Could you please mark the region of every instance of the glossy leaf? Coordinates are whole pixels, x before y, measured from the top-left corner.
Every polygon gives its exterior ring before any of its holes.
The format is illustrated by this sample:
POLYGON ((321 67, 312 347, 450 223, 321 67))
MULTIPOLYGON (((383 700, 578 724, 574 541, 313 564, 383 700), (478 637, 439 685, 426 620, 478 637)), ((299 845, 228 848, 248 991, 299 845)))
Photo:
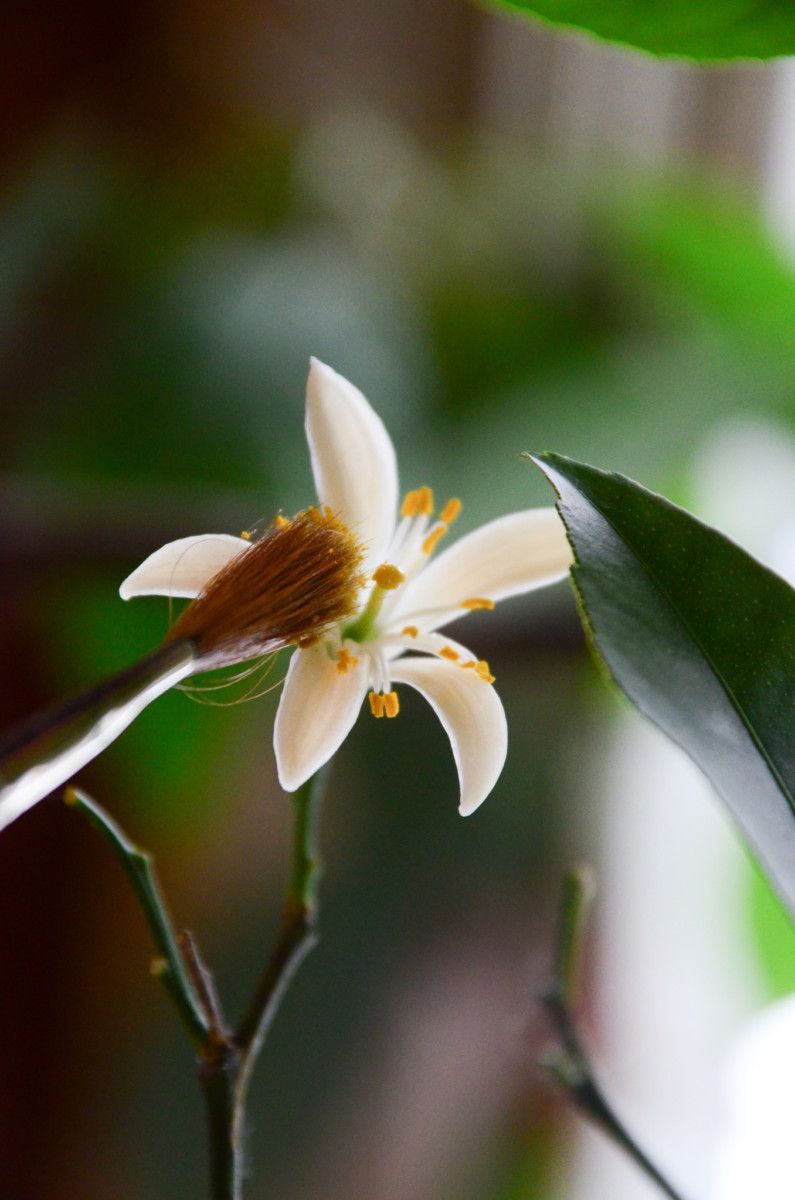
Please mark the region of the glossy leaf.
POLYGON ((795 590, 733 543, 681 509, 619 475, 611 475, 553 454, 535 459, 557 491, 559 508, 576 554, 572 572, 585 623, 596 650, 623 691, 642 712, 673 738, 705 772, 741 827, 790 912, 795 914, 795 590))
POLYGON ((554 24, 590 33, 601 39, 643 50, 659 56, 672 56, 702 60, 763 59, 795 53, 795 10, 791 5, 770 0, 701 0, 697 3, 687 0, 607 0, 501 0, 499 6, 554 24))

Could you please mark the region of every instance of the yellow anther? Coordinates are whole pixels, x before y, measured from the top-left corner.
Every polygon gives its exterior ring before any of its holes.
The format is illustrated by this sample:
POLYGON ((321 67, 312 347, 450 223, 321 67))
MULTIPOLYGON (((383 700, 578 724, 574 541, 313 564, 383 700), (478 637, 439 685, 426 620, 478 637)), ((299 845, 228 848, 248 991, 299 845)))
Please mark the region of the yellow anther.
POLYGON ((277 529, 284 529, 290 526, 291 523, 289 519, 280 514, 277 514, 274 520, 274 523, 277 529))
POLYGON ((250 541, 252 536, 251 531, 247 530, 240 531, 240 536, 243 540, 250 541))
POLYGON ((474 597, 462 601, 460 607, 469 610, 493 610, 495 607, 495 601, 486 598, 474 597))
POLYGON ((323 519, 323 515, 318 507, 313 505, 306 510, 306 514, 314 523, 321 523, 323 519))
POLYGON ((453 662, 456 662, 460 657, 460 653, 448 645, 446 645, 440 649, 439 654, 440 656, 453 662))
POLYGON ((434 510, 434 498, 432 489, 425 485, 418 489, 418 513, 422 515, 432 515, 434 510))
POLYGON ((400 708, 398 694, 394 691, 390 691, 382 696, 384 708, 384 713, 387 718, 393 718, 397 716, 400 708))
POLYGON ((340 650, 337 656, 337 670, 341 673, 347 673, 350 667, 357 665, 359 661, 358 657, 350 655, 348 651, 343 646, 340 650))
POLYGON ((447 525, 443 524, 437 524, 431 531, 424 540, 422 546, 423 553, 427 555, 431 554, 440 540, 445 536, 448 531, 447 525))
POLYGON ((374 717, 379 718, 383 717, 385 709, 385 697, 381 694, 371 691, 369 694, 369 700, 371 712, 374 717))
POLYGON ((401 508, 401 515, 404 517, 413 517, 417 515, 419 511, 419 490, 412 490, 407 493, 403 500, 401 508))
POLYGON ((418 638, 419 632, 417 626, 413 625, 409 625, 404 627, 401 632, 403 636, 407 636, 413 638, 418 638))
POLYGON ((447 501, 440 514, 440 520, 449 525, 459 516, 463 504, 459 498, 453 497, 447 501))
POLYGON ((474 660, 469 660, 460 664, 463 669, 469 669, 476 668, 479 664, 474 660))
POLYGON ((375 583, 384 590, 394 590, 404 582, 405 576, 399 568, 389 563, 383 563, 377 568, 372 577, 375 583))
POLYGON ((490 670, 489 663, 485 660, 479 660, 476 665, 475 668, 477 675, 485 682, 490 684, 495 681, 495 677, 490 670))

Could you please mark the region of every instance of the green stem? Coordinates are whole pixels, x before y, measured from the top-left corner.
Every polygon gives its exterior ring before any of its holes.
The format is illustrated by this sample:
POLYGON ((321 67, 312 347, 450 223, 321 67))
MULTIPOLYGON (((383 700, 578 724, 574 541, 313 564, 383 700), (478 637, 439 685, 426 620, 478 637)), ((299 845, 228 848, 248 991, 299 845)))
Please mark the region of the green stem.
POLYGON ((317 813, 326 773, 323 769, 292 795, 293 833, 291 868, 277 939, 236 1036, 228 1035, 211 976, 190 933, 176 935, 149 855, 131 842, 109 815, 82 791, 69 788, 66 799, 105 837, 122 864, 147 919, 160 956, 155 962, 155 972, 167 987, 198 1051, 200 1081, 205 1099, 209 1146, 210 1190, 211 1200, 242 1200, 243 1174, 243 1138, 247 1099, 254 1066, 290 980, 315 941, 317 863, 315 844, 317 813))
POLYGON ((287 988, 299 966, 315 944, 316 903, 315 892, 319 870, 316 848, 317 817, 327 773, 323 768, 291 796, 293 813, 292 866, 276 942, 235 1037, 240 1056, 233 1131, 235 1141, 241 1142, 249 1086, 257 1058, 287 988))
POLYGON ((595 890, 591 871, 585 868, 569 872, 564 881, 560 917, 555 977, 543 1001, 556 1027, 560 1044, 542 1063, 565 1089, 579 1110, 614 1141, 670 1200, 683 1200, 682 1196, 656 1166, 629 1132, 614 1110, 597 1080, 577 1027, 575 1015, 578 997, 581 968, 581 952, 588 914, 595 890))
POLYGON ((153 972, 163 983, 169 992, 181 1018, 193 1041, 199 1047, 204 1046, 213 1030, 213 1022, 201 1002, 186 967, 165 901, 162 895, 150 855, 133 843, 111 817, 82 790, 73 787, 66 790, 65 797, 67 804, 87 817, 91 825, 103 835, 122 865, 142 908, 160 956, 153 963, 153 972))

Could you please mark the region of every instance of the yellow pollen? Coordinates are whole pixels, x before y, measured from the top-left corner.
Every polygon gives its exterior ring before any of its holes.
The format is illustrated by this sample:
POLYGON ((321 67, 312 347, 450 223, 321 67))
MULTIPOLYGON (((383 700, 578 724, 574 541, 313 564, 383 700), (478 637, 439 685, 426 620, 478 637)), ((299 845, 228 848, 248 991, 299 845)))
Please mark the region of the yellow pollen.
POLYGON ((306 515, 313 521, 316 523, 321 523, 323 519, 323 515, 317 506, 310 506, 306 511, 306 515))
POLYGON ((389 563, 383 563, 377 568, 372 577, 375 583, 384 590, 393 590, 400 586, 404 581, 405 577, 402 571, 397 567, 389 563))
POLYGON ((414 625, 409 625, 404 627, 401 632, 403 636, 407 636, 413 638, 417 638, 419 633, 418 628, 414 625))
POLYGON ((417 515, 419 510, 418 503, 418 490, 412 490, 407 493, 404 498, 401 507, 401 515, 404 517, 413 517, 417 515))
POLYGON ((495 681, 495 677, 490 671, 489 663, 485 660, 479 660, 476 665, 475 668, 477 675, 485 682, 490 684, 495 681))
POLYGON ((440 514, 440 520, 449 525, 459 516, 463 504, 459 498, 453 497, 447 501, 440 514))
POLYGON ((277 529, 284 529, 290 526, 291 523, 289 519, 280 514, 277 514, 274 520, 274 523, 277 529))
POLYGON ((476 668, 478 664, 475 660, 470 660, 460 664, 463 669, 467 669, 476 668))
POLYGON ((243 540, 250 541, 252 536, 250 530, 244 530, 240 532, 240 536, 243 540))
POLYGON ((432 529, 423 542, 422 547, 423 553, 427 555, 431 554, 440 540, 445 536, 448 531, 447 525, 443 524, 439 524, 432 529))
POLYGON ((446 645, 439 650, 439 656, 454 662, 458 660, 460 656, 458 652, 448 645, 446 645))
POLYGON ((369 700, 371 712, 374 717, 379 718, 384 717, 385 703, 385 697, 381 694, 371 691, 369 694, 369 700))
POLYGON ((462 601, 460 607, 469 610, 493 610, 495 607, 495 601, 486 598, 474 597, 462 601))
POLYGON ((434 508, 434 498, 432 489, 424 485, 418 489, 418 513, 421 515, 432 515, 434 508))
POLYGON ((382 696, 384 707, 384 713, 387 718, 393 718, 397 716, 400 708, 398 694, 394 691, 390 691, 382 696))
POLYGON ((340 650, 337 656, 337 670, 341 673, 347 673, 350 667, 357 665, 359 660, 358 657, 350 655, 348 651, 343 646, 340 650))

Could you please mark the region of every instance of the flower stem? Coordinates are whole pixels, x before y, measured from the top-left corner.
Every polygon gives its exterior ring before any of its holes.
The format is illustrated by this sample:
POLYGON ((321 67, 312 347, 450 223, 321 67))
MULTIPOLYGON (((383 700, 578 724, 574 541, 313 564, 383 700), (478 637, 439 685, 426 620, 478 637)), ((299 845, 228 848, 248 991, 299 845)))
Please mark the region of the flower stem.
POLYGON ((152 970, 168 990, 180 1016, 194 1043, 200 1047, 205 1044, 214 1024, 191 979, 164 899, 158 883, 151 856, 133 843, 111 817, 85 792, 76 788, 68 788, 64 794, 67 804, 85 816, 93 827, 104 836, 124 868, 147 921, 160 957, 153 961, 152 970))
POLYGON ((299 966, 316 943, 316 886, 319 869, 316 848, 317 817, 327 774, 322 768, 291 796, 293 813, 292 865, 277 939, 234 1039, 240 1054, 236 1091, 233 1130, 234 1138, 238 1143, 242 1137, 248 1091, 256 1060, 287 988, 299 966))
POLYGON ((683 1200, 683 1196, 661 1172, 629 1132, 606 1097, 594 1073, 589 1057, 579 1034, 575 1017, 581 962, 581 949, 588 913, 594 892, 593 878, 589 869, 570 871, 564 881, 557 951, 556 975, 551 986, 543 997, 543 1002, 556 1028, 560 1044, 542 1060, 542 1064, 566 1090, 579 1110, 619 1146, 670 1200, 683 1200))
POLYGON ((207 1115, 211 1200, 242 1200, 243 1172, 243 1138, 248 1094, 253 1068, 285 992, 300 963, 315 943, 316 887, 318 866, 315 849, 317 814, 326 774, 323 769, 292 795, 293 829, 291 869, 277 938, 237 1033, 233 1036, 227 1030, 211 974, 204 963, 191 933, 176 934, 156 877, 151 857, 134 844, 106 812, 82 790, 69 788, 65 797, 72 808, 82 813, 107 840, 123 866, 150 927, 158 952, 153 971, 167 988, 198 1052, 199 1074, 207 1115))

